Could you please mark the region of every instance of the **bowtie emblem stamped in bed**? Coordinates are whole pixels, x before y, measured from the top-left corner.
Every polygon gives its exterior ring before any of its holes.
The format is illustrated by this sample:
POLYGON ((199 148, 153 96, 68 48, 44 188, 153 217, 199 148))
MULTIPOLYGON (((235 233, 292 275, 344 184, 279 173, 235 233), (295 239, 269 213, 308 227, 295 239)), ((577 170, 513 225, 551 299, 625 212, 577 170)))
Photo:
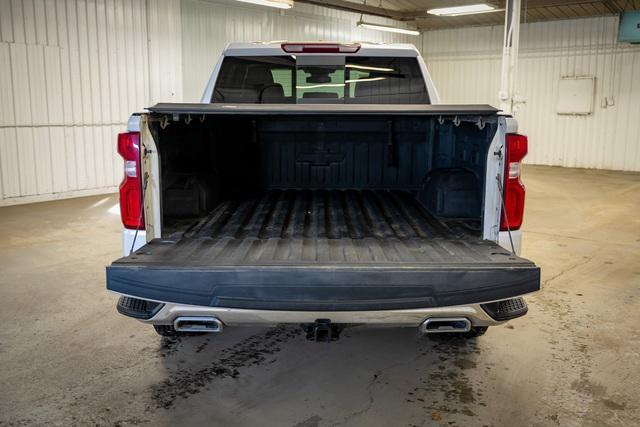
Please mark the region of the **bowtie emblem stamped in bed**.
POLYGON ((316 167, 325 167, 338 163, 343 163, 345 159, 345 153, 332 152, 329 148, 321 151, 320 150, 304 153, 299 154, 295 161, 298 163, 306 163, 316 167))

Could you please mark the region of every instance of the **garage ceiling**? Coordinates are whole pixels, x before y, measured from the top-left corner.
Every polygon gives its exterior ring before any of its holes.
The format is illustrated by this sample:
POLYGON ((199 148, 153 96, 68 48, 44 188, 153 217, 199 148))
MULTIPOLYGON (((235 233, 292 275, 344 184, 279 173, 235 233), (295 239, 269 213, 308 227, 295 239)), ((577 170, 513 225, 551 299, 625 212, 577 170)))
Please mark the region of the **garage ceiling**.
MULTIPOLYGON (((303 3, 308 3, 343 10, 411 22, 415 26, 422 30, 465 27, 472 26, 495 25, 504 23, 504 10, 505 1, 461 0, 448 1, 438 0, 369 0, 365 1, 349 0, 296 0, 303 3), (453 17, 428 15, 426 11, 434 8, 483 3, 496 7, 497 11, 493 12, 453 17)), ((617 14, 625 10, 632 10, 640 8, 640 0, 614 0, 610 1, 568 0, 522 0, 522 21, 527 22, 547 21, 617 14)))

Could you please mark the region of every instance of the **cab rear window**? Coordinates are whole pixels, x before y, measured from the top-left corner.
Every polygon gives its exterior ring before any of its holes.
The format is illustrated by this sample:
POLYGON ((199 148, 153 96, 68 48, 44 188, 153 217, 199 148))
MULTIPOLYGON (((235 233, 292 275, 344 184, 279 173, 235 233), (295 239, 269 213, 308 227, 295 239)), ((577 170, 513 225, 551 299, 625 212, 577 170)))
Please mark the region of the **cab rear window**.
POLYGON ((292 56, 281 56, 253 57, 228 57, 224 59, 215 87, 212 102, 217 103, 279 104, 308 103, 385 104, 429 104, 430 102, 417 58, 378 57, 350 57, 346 56, 318 57, 307 56, 298 61, 292 56))

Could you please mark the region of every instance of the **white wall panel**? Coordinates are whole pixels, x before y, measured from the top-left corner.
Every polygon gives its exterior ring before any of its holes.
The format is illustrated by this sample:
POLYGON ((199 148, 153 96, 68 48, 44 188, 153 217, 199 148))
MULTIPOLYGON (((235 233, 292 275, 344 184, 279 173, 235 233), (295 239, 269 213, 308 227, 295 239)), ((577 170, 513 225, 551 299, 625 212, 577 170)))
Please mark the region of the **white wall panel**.
POLYGON ((1 176, 1 180, 5 197, 20 197, 20 183, 19 164, 18 147, 16 139, 17 136, 15 128, 0 128, 0 158, 2 161, 1 176))
POLYGON ((12 61, 11 62, 10 44, 8 43, 0 42, 0 100, 3 100, 0 103, 0 126, 15 124, 15 112, 13 100, 12 61))
MULTIPOLYGON (((640 171, 640 61, 640 46, 616 44, 617 16, 587 19, 528 24, 522 26, 518 81, 518 93, 527 101, 516 113, 521 131, 529 136, 529 154, 526 159, 528 163, 574 167, 640 171), (562 76, 596 76, 595 111, 590 116, 562 116, 555 113, 559 81, 562 76), (614 101, 615 105, 602 107, 605 98, 614 101)), ((444 102, 456 103, 475 102, 497 105, 500 76, 502 27, 483 27, 466 29, 426 32, 423 41, 423 53, 444 102)))
POLYGON ((180 1, 172 0, 155 0, 151 5, 147 14, 148 32, 153 36, 149 38, 149 82, 150 96, 149 103, 162 102, 178 102, 183 99, 182 86, 183 82, 182 75, 182 26, 180 1))
POLYGON ((122 163, 115 150, 115 134, 123 129, 131 112, 142 110, 150 100, 147 19, 146 2, 152 10, 156 1, 134 0, 0 0, 0 133, 1 205, 110 191, 114 191, 121 178, 122 163))

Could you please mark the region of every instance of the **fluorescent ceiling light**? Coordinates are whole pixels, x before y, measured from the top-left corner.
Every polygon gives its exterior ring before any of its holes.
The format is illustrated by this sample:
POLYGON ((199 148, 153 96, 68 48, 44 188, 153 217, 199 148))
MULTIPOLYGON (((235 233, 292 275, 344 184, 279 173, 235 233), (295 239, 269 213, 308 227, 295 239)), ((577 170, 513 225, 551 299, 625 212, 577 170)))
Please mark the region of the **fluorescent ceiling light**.
POLYGON ((293 7, 293 0, 236 0, 241 2, 253 4, 278 8, 283 9, 289 9, 293 7))
POLYGON ((374 78, 369 78, 355 79, 345 80, 345 83, 338 83, 318 84, 314 85, 296 86, 297 89, 303 89, 301 90, 312 89, 331 87, 343 87, 347 84, 354 84, 360 82, 367 82, 385 80, 387 77, 372 77, 374 78))
POLYGON ((356 79, 346 80, 345 83, 350 83, 354 84, 360 82, 367 82, 384 80, 387 78, 385 77, 376 77, 372 78, 368 78, 356 79))
POLYGON ((347 64, 346 63, 345 68, 350 68, 360 70, 372 71, 387 72, 394 72, 395 70, 396 69, 390 68, 385 68, 379 67, 367 66, 352 64, 347 64))
POLYGON ((304 90, 308 89, 312 89, 330 87, 342 87, 346 85, 343 83, 328 83, 326 84, 306 85, 305 86, 297 85, 296 88, 304 90))
POLYGON ((379 24, 368 23, 361 20, 357 24, 358 27, 361 27, 375 30, 396 33, 412 35, 416 36, 420 34, 420 32, 416 30, 402 28, 390 26, 379 24))
POLYGON ((456 16, 491 12, 496 11, 495 7, 485 4, 471 4, 473 5, 458 6, 441 8, 431 9, 426 12, 429 14, 441 16, 456 16))

